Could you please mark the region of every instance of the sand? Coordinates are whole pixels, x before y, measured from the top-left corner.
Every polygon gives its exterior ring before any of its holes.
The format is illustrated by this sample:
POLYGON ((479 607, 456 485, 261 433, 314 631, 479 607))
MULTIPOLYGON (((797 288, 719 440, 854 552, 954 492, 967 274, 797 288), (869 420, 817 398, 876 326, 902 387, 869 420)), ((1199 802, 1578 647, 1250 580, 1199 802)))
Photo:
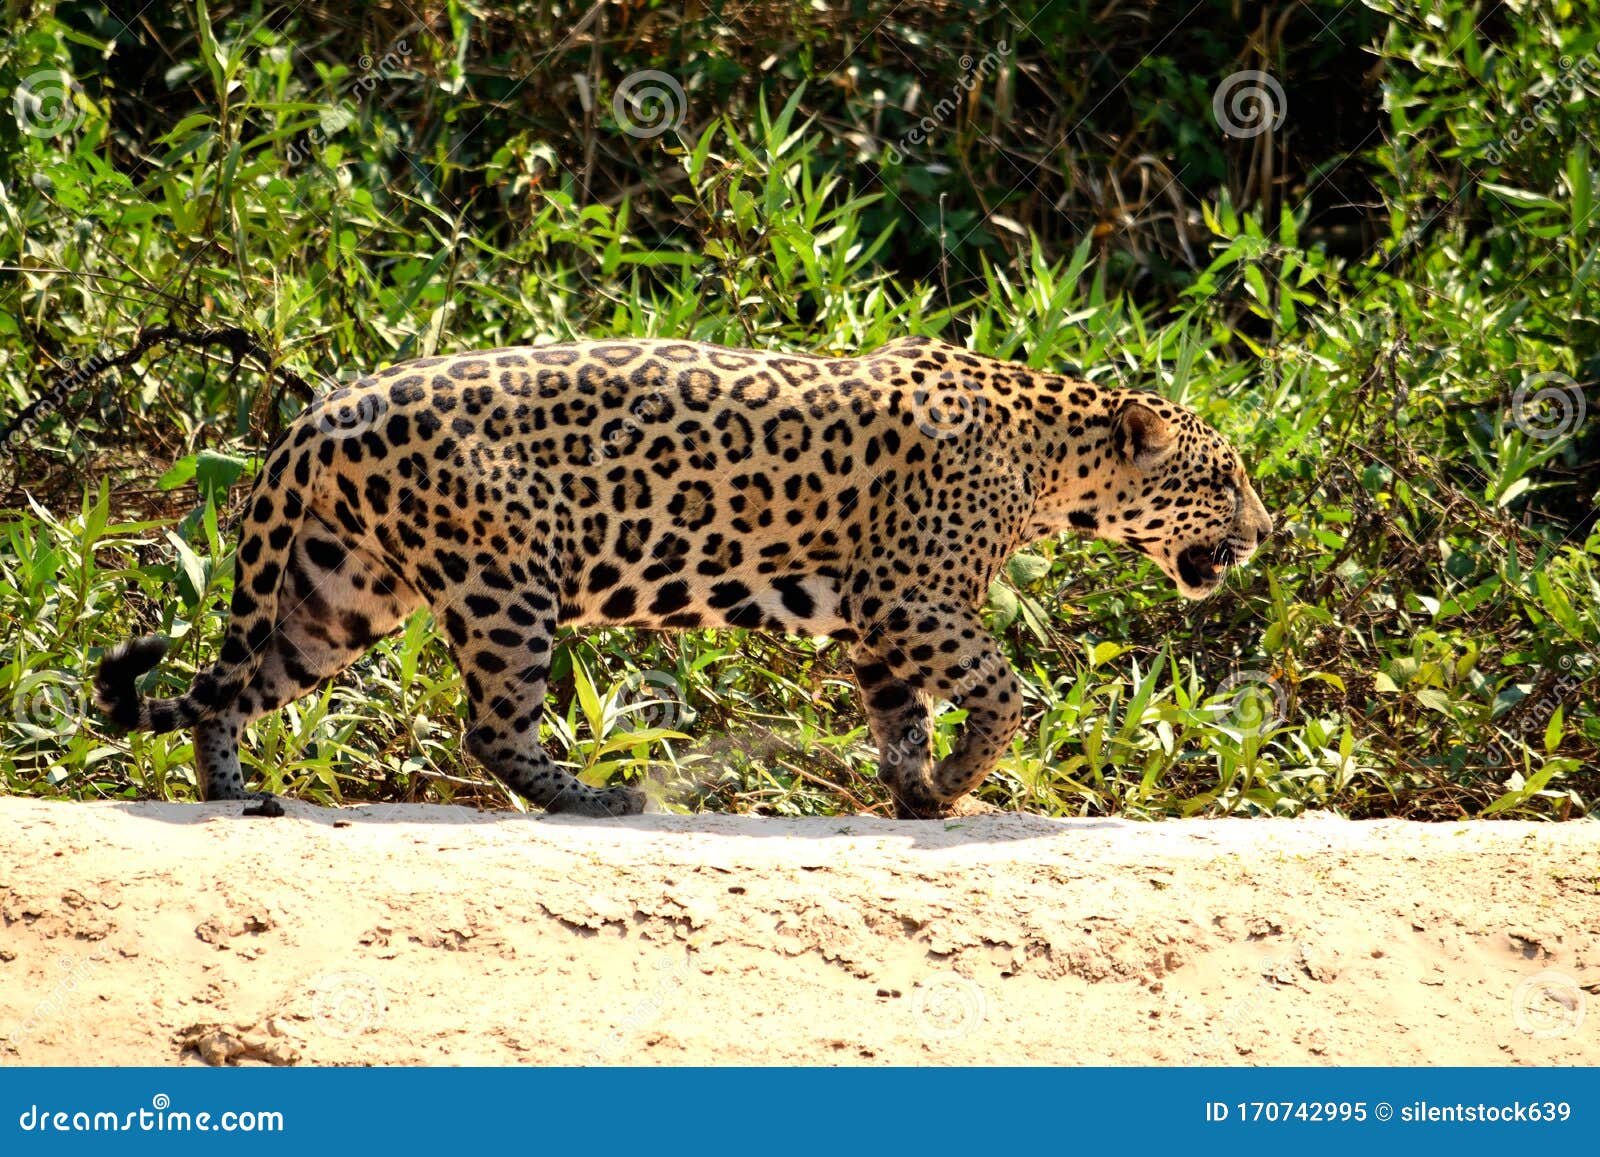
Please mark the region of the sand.
POLYGON ((948 822, 649 815, 601 822, 406 804, 328 810, 290 800, 285 818, 241 818, 239 805, 75 804, 0 797, 0 1062, 11 1064, 1600 1064, 1600 824, 1346 822, 1332 819, 1187 821, 1158 824, 991 815, 948 822))

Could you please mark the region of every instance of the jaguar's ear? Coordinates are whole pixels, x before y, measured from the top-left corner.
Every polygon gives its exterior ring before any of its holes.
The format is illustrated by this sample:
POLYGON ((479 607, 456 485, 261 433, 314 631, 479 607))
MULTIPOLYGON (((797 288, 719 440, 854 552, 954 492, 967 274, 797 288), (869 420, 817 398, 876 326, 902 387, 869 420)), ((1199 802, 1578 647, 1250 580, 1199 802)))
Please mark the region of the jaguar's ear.
POLYGON ((1127 401, 1119 410, 1113 422, 1113 445, 1118 456, 1143 472, 1149 472, 1172 454, 1177 444, 1176 431, 1173 424, 1150 406, 1138 401, 1127 401))

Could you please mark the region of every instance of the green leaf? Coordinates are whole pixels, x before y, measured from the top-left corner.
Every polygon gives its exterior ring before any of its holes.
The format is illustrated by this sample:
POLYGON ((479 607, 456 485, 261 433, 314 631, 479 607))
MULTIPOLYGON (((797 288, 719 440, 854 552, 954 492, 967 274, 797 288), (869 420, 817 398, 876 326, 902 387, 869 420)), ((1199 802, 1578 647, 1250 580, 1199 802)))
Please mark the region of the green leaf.
POLYGON ((572 664, 572 678, 577 700, 587 723, 593 733, 597 738, 602 735, 604 727, 604 710, 599 696, 585 665, 574 656, 572 664))
POLYGON ((1546 196, 1525 190, 1502 185, 1492 182, 1481 182, 1478 187, 1493 193, 1502 199, 1512 203, 1542 209, 1558 211, 1564 207, 1558 202, 1546 196))
POLYGON ((1515 480, 1505 488, 1496 501, 1497 508, 1504 508, 1508 506, 1529 489, 1532 480, 1525 476, 1515 480))
POLYGON ((188 483, 196 474, 198 455, 187 455, 177 460, 157 481, 157 486, 164 490, 172 490, 188 483))
POLYGON ((1301 677, 1302 682, 1318 681, 1323 682, 1335 687, 1342 693, 1346 692, 1346 687, 1343 678, 1331 672, 1308 672, 1301 677))
POLYGON ((1125 645, 1112 641, 1107 640, 1095 644, 1091 647, 1089 659, 1091 668, 1096 668, 1115 659, 1129 649, 1125 645))
POLYGON ((180 593, 189 607, 197 608, 207 588, 205 564, 183 539, 169 530, 165 536, 176 552, 180 566, 180 593))
POLYGON ((637 730, 619 730, 590 750, 589 755, 594 758, 620 751, 626 751, 642 745, 646 745, 669 739, 686 740, 692 738, 684 732, 661 728, 641 728, 637 730))
POLYGON ((1594 209, 1593 194, 1593 174, 1588 142, 1580 138, 1567 156, 1566 173, 1571 199, 1570 207, 1572 231, 1575 236, 1582 236, 1592 224, 1591 217, 1594 209))
POLYGON ((196 0, 196 25, 199 37, 203 62, 211 75, 217 98, 226 101, 226 69, 227 59, 216 40, 206 0, 196 0))
POLYGON ((1040 555, 1025 552, 1015 555, 1008 564, 1008 570, 1013 581, 1019 586, 1026 587, 1046 576, 1051 568, 1050 560, 1040 555))
POLYGON ((1547 785, 1557 770, 1562 770, 1563 761, 1551 760, 1530 776, 1523 784, 1492 802, 1479 813, 1480 819, 1493 816, 1523 803, 1547 785))
POLYGON ((1564 705, 1557 705, 1546 727, 1544 734, 1544 750, 1548 753, 1553 753, 1558 750, 1564 733, 1564 705))
POLYGON ((203 449, 196 457, 193 473, 202 497, 216 501, 219 505, 224 501, 227 491, 242 475, 249 462, 244 458, 203 449))
POLYGON ((1009 627, 1019 616, 1021 612, 1020 601, 1015 592, 1003 584, 996 582, 990 586, 988 604, 995 620, 993 626, 996 631, 1002 631, 1009 627))
POLYGON ((1451 700, 1443 691, 1436 688, 1424 688, 1416 693, 1416 698, 1418 702, 1434 711, 1447 715, 1451 715, 1451 700))

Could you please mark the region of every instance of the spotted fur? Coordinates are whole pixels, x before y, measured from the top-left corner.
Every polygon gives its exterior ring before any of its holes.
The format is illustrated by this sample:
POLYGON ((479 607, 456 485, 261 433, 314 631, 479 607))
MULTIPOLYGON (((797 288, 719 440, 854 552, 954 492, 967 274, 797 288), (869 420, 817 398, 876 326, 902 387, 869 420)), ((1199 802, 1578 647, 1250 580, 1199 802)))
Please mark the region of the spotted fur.
POLYGON ((859 358, 835 359, 656 340, 603 341, 427 358, 387 368, 314 402, 270 449, 242 519, 230 620, 219 658, 178 698, 145 699, 135 684, 162 656, 162 639, 134 639, 107 654, 97 676, 97 704, 119 726, 155 731, 194 727, 202 793, 209 799, 248 799, 237 754, 240 728, 330 679, 425 605, 443 628, 470 699, 469 751, 516 791, 545 810, 607 816, 641 811, 644 796, 633 787, 589 788, 555 765, 537 740, 554 635, 560 624, 656 628, 738 627, 831 636, 848 642, 886 781, 901 816, 938 816, 987 775, 1020 724, 1020 685, 978 616, 989 585, 1008 556, 1032 541, 1069 528, 1126 544, 1150 556, 1191 599, 1215 589, 1228 567, 1245 562, 1272 526, 1233 448, 1182 405, 995 360, 923 338, 905 338, 859 358), (955 701, 969 713, 955 750, 936 763, 931 748, 930 704, 955 701))

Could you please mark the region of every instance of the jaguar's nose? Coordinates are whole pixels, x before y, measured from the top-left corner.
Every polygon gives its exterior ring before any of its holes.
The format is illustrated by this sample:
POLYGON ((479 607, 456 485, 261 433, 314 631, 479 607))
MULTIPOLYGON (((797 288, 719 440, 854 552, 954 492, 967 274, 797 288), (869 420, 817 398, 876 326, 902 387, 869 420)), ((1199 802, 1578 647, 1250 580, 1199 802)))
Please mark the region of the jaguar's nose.
POLYGON ((1248 532, 1254 534, 1254 541, 1253 546, 1258 546, 1264 543, 1272 536, 1274 529, 1274 523, 1270 515, 1258 500, 1254 503, 1255 509, 1248 512, 1250 516, 1244 528, 1248 532))

